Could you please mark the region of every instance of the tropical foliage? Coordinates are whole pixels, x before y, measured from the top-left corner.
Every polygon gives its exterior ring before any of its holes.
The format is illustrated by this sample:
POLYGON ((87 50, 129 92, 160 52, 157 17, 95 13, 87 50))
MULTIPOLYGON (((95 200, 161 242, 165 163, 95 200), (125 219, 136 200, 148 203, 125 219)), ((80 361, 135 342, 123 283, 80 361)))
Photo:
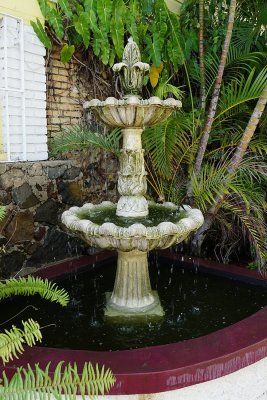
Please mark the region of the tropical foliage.
POLYGON ((46 29, 42 27, 41 20, 31 21, 32 26, 39 38, 47 48, 52 48, 51 36, 61 47, 61 60, 65 63, 69 61, 76 49, 92 49, 95 55, 105 64, 113 65, 115 57, 121 58, 123 53, 125 34, 131 35, 140 46, 144 59, 159 67, 162 60, 170 62, 176 71, 183 62, 183 57, 177 35, 180 29, 178 19, 168 10, 170 9, 179 14, 182 1, 172 0, 89 0, 58 0, 55 5, 46 0, 38 0, 39 5, 46 22, 46 29))
MULTIPOLYGON (((116 381, 110 369, 100 368, 96 364, 95 368, 89 363, 85 363, 83 367, 83 371, 79 372, 75 363, 64 365, 64 361, 57 364, 54 372, 50 372, 50 363, 43 370, 37 363, 33 369, 29 365, 25 368, 18 368, 10 380, 6 377, 5 370, 0 378, 0 398, 7 400, 19 399, 24 400, 31 398, 36 398, 46 400, 54 398, 59 399, 76 399, 76 394, 78 389, 83 399, 87 395, 94 396, 109 391, 116 381)), ((0 334, 0 357, 4 365, 5 364, 22 354, 26 345, 32 347, 38 342, 42 342, 42 328, 38 322, 30 318, 26 321, 22 321, 22 328, 12 325, 11 329, 5 329, 0 334)), ((58 302, 62 306, 66 306, 69 301, 69 296, 64 289, 59 289, 55 284, 39 278, 29 277, 6 280, 5 283, 0 283, 0 298, 2 299, 14 295, 22 295, 26 296, 38 294, 46 300, 58 302)))
MULTIPOLYGON (((213 238, 216 231, 220 240, 220 251, 215 253, 219 259, 227 262, 242 249, 250 248, 251 258, 257 258, 258 265, 263 266, 267 251, 265 214, 266 162, 267 145, 266 138, 267 117, 263 107, 258 117, 251 137, 246 142, 246 150, 241 154, 239 150, 251 116, 259 98, 263 95, 267 83, 266 23, 266 0, 254 0, 248 3, 242 0, 215 1, 211 0, 173 2, 136 0, 123 2, 126 8, 136 4, 131 10, 135 20, 133 31, 128 22, 124 24, 124 35, 132 35, 141 47, 143 60, 153 64, 150 78, 151 86, 146 86, 150 93, 163 97, 169 94, 181 97, 181 87, 183 91, 183 112, 178 112, 162 125, 147 129, 143 135, 150 189, 150 194, 158 199, 189 203, 200 208, 205 213, 208 229, 201 233, 201 241, 198 232, 191 242, 193 251, 203 254, 203 242, 212 226, 213 238), (233 161, 239 155, 238 168, 232 169, 233 161), (171 88, 178 88, 179 92, 175 94, 171 88), (163 45, 157 46, 158 41, 163 45)), ((69 131, 58 138, 54 148, 63 150, 77 143, 78 131, 83 131, 83 147, 97 146, 118 153, 119 132, 112 132, 100 139, 97 134, 76 127, 73 132, 69 131)), ((113 47, 117 57, 121 56, 113 42, 109 30, 109 45, 113 47)), ((90 45, 94 50, 93 35, 90 39, 90 45)))
POLYGON ((52 302, 57 302, 62 306, 66 306, 69 301, 69 294, 63 289, 58 288, 55 283, 50 282, 46 279, 44 280, 40 278, 36 277, 29 276, 25 278, 23 277, 16 278, 18 279, 12 278, 5 281, 5 283, 0 282, 0 300, 12 296, 17 295, 28 296, 38 294, 43 298, 52 302))
POLYGON ((5 372, 3 372, 2 379, 2 383, 0 386, 0 399, 11 400, 18 399, 22 400, 35 399, 49 400, 56 399, 76 400, 76 395, 78 390, 82 399, 88 398, 87 393, 92 398, 101 394, 107 393, 116 381, 110 370, 103 367, 99 369, 98 365, 94 368, 91 363, 85 363, 81 375, 78 371, 76 363, 64 365, 64 362, 60 362, 55 369, 51 371, 50 363, 42 370, 37 363, 34 368, 28 366, 19 368, 10 380, 7 378, 5 372))

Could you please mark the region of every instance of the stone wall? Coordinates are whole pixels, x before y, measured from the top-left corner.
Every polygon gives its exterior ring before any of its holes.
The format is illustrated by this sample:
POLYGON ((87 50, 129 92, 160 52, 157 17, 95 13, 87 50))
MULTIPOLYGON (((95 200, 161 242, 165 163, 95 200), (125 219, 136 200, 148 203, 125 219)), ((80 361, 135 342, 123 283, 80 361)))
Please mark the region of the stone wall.
POLYGON ((107 157, 102 153, 89 156, 86 160, 63 160, 36 162, 4 163, 0 165, 0 204, 7 206, 7 214, 4 220, 0 224, 0 276, 4 278, 15 274, 19 271, 27 272, 49 263, 82 254, 86 254, 88 250, 81 241, 67 234, 61 224, 60 217, 63 211, 73 205, 81 205, 87 201, 97 203, 107 199, 115 201, 117 196, 116 191, 117 174, 113 172, 117 170, 116 161, 107 157))

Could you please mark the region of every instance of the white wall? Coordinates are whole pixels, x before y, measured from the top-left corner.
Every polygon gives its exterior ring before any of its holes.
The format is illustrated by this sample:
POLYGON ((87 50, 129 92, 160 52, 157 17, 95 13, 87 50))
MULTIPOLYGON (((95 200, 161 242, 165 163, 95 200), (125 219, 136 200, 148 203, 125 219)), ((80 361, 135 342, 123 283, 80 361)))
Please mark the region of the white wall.
MULTIPOLYGON (((5 16, 7 25, 7 80, 8 88, 14 89, 18 91, 8 91, 8 101, 10 156, 10 161, 25 160, 31 161, 44 160, 48 159, 47 144, 46 107, 46 93, 45 56, 46 50, 35 34, 31 26, 23 25, 23 45, 24 51, 21 53, 20 28, 20 24, 18 20, 5 16), (23 125, 25 122, 25 134, 23 134, 23 125), (19 91, 24 87, 24 93, 19 91), (22 66, 21 61, 23 61, 23 71, 21 70, 22 66), (25 105, 25 114, 24 112, 23 102, 25 105)), ((0 24, 0 88, 6 87, 5 72, 4 29, 4 21, 2 17, 0 24)), ((5 90, 0 90, 0 97, 2 112, 2 120, 4 147, 8 153, 7 125, 6 116, 7 110, 5 98, 5 90)))

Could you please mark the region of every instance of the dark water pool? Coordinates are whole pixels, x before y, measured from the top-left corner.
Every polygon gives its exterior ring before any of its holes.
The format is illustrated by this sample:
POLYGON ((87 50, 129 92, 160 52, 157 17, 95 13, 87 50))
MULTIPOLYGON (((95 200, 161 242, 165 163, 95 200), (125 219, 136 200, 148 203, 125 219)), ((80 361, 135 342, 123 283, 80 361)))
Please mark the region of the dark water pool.
POLYGON ((92 270, 88 268, 76 274, 63 277, 57 284, 69 291, 71 301, 67 309, 45 301, 36 296, 28 298, 20 297, 2 303, 0 323, 8 319, 28 304, 34 305, 38 310, 30 309, 11 322, 17 324, 23 319, 30 317, 37 320, 42 326, 53 323, 57 325, 43 329, 43 346, 103 351, 127 349, 164 344, 181 341, 204 335, 225 327, 253 314, 267 304, 267 288, 240 282, 235 280, 214 276, 199 272, 196 268, 188 269, 180 263, 169 261, 159 262, 155 260, 150 263, 151 280, 153 289, 157 289, 165 312, 165 317, 159 320, 145 318, 141 324, 131 319, 114 323, 104 318, 104 310, 105 292, 112 290, 115 277, 115 262, 109 262, 92 270))
POLYGON ((121 217, 116 215, 116 204, 114 205, 110 205, 105 207, 101 206, 97 207, 96 205, 92 210, 80 211, 78 214, 80 219, 88 219, 96 224, 101 225, 104 223, 109 222, 113 223, 121 227, 128 227, 135 223, 140 223, 147 227, 152 227, 156 226, 162 222, 166 221, 176 223, 181 219, 185 217, 186 213, 184 210, 174 209, 170 209, 170 208, 160 204, 149 204, 149 212, 148 216, 144 217, 135 217, 134 219, 129 217, 121 217))

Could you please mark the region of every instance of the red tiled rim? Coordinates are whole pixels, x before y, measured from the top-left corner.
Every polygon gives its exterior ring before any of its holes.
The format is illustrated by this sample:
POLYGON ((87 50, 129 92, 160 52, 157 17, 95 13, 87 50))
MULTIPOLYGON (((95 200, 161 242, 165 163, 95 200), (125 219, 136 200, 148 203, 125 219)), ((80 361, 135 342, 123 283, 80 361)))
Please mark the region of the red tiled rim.
MULTIPOLYGON (((172 344, 150 347, 140 349, 109 352, 100 352, 37 347, 27 348, 24 354, 17 360, 8 364, 5 368, 7 375, 11 376, 17 366, 38 363, 44 367, 50 360, 53 368, 61 359, 67 362, 76 362, 80 369, 86 360, 110 367, 115 375, 117 380, 115 385, 109 393, 113 395, 141 394, 161 392, 173 390, 218 378, 231 373, 258 361, 267 356, 267 306, 251 316, 231 326, 205 336, 172 344)), ((37 272, 38 276, 52 278, 75 269, 100 261, 108 259, 112 253, 101 253, 97 255, 83 257, 50 266, 37 272)), ((238 267, 225 265, 195 258, 194 262, 201 267, 214 273, 259 281, 259 285, 264 281, 256 272, 238 267)), ((175 261, 192 262, 192 258, 183 256, 167 251, 159 252, 159 254, 175 261)))

